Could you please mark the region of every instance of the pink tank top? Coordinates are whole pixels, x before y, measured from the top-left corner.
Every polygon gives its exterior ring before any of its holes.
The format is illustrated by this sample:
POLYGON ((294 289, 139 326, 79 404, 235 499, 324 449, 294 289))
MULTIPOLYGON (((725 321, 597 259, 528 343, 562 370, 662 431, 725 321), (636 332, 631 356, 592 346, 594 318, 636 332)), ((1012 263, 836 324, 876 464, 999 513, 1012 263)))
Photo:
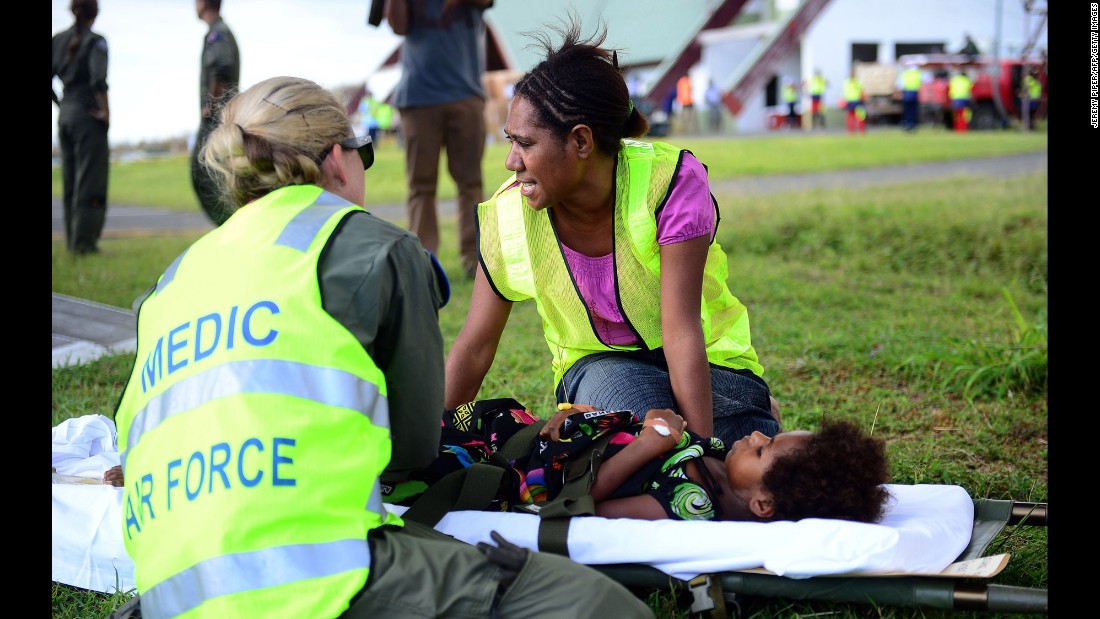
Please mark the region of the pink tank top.
MULTIPOLYGON (((691 153, 684 153, 669 199, 656 216, 658 245, 663 246, 707 235, 713 240, 716 229, 716 210, 711 198, 706 170, 691 153)), ((574 251, 563 244, 564 254, 583 298, 591 313, 596 331, 603 342, 616 345, 630 345, 638 341, 625 322, 616 304, 613 254, 592 258, 574 251)))

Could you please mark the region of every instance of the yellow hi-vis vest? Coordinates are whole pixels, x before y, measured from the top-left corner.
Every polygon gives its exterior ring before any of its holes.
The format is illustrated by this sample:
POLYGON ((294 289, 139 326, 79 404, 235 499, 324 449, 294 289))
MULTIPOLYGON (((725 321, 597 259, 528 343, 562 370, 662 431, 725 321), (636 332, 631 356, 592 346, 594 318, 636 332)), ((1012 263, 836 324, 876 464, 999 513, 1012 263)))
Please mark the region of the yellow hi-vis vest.
POLYGON ((1028 92, 1029 99, 1032 100, 1037 101, 1041 98, 1042 90, 1041 82, 1034 76, 1029 74, 1024 77, 1024 82, 1028 92))
POLYGON ((922 75, 920 70, 916 68, 910 68, 903 71, 902 76, 902 82, 903 90, 908 91, 919 91, 922 81, 922 75))
MULTIPOLYGON (((550 351, 555 387, 574 362, 589 354, 610 351, 652 350, 662 347, 660 247, 657 242, 656 211, 666 200, 683 151, 667 144, 625 140, 617 160, 614 223, 615 286, 621 315, 642 344, 627 346, 607 344, 600 339, 581 295, 575 285, 547 210, 537 211, 527 206, 513 174, 478 210, 480 249, 491 285, 502 298, 513 303, 533 298, 542 319, 545 339, 550 351)), ((704 268, 700 314, 708 362, 725 368, 749 369, 760 376, 764 371, 751 344, 747 309, 727 288, 727 257, 716 240, 711 243, 704 268)))
POLYGON ((959 74, 952 77, 949 82, 949 98, 953 100, 960 99, 970 99, 971 96, 972 82, 966 75, 959 74))
POLYGON ((815 75, 810 78, 809 89, 811 95, 823 95, 826 85, 824 78, 819 75, 815 75))
POLYGON ((784 102, 788 103, 792 103, 797 101, 797 92, 793 84, 785 84, 782 89, 782 93, 784 102))
POLYGON ((843 84, 843 94, 845 101, 850 102, 861 101, 863 97, 862 87, 858 80, 854 78, 847 78, 843 84))
POLYGON ((139 309, 136 362, 115 414, 126 484, 123 501, 123 539, 133 563, 143 617, 256 617, 337 617, 366 582, 372 560, 366 534, 382 524, 404 524, 383 506, 378 478, 391 457, 385 377, 353 335, 323 309, 318 274, 318 260, 340 222, 359 207, 314 186, 286 186, 241 208, 221 226, 201 238, 172 263, 139 309))

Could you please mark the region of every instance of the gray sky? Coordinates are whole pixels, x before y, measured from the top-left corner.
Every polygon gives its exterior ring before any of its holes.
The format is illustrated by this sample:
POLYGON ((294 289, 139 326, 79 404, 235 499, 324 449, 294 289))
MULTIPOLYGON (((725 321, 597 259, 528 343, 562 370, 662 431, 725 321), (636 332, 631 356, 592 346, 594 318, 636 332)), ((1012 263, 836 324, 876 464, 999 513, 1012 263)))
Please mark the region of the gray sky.
MULTIPOLYGON (((196 16, 193 0, 99 0, 100 12, 92 29, 107 38, 109 50, 108 84, 111 113, 109 140, 112 145, 191 135, 199 124, 198 84, 201 49, 207 25, 196 16)), ((240 48, 242 88, 272 76, 287 75, 309 78, 329 88, 360 83, 385 60, 399 40, 384 22, 377 28, 366 23, 370 0, 223 0, 222 16, 233 31, 240 48)), ((52 0, 53 34, 69 28, 73 22, 69 0, 52 0)), ((53 103, 53 143, 57 143, 57 108, 53 103)), ((62 84, 54 79, 54 89, 60 96, 62 84)))

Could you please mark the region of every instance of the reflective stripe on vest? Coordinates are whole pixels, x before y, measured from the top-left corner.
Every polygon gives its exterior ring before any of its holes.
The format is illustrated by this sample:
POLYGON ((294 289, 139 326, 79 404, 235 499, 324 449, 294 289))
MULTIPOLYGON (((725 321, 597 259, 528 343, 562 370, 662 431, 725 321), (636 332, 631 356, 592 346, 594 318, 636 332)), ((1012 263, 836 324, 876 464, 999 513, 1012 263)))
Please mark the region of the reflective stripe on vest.
POLYGON ((387 399, 380 397, 377 386, 352 374, 332 368, 322 368, 282 360, 258 359, 227 363, 179 382, 149 400, 141 410, 135 413, 120 457, 124 465, 130 448, 137 444, 145 432, 153 430, 172 416, 192 410, 207 400, 225 397, 239 393, 265 393, 291 396, 323 402, 329 406, 357 409, 365 403, 373 403, 372 409, 359 412, 369 418, 374 425, 389 428, 387 399))
POLYGON ((353 334, 322 308, 318 263, 335 230, 349 214, 363 209, 314 186, 286 186, 240 209, 226 223, 201 238, 171 264, 138 311, 138 357, 116 412, 126 485, 123 498, 123 538, 133 562, 144 617, 229 617, 337 617, 367 581, 371 560, 366 534, 382 524, 402 524, 384 508, 379 478, 391 455, 385 378, 353 334))
MULTIPOLYGON (((543 319, 544 335, 551 354, 555 386, 575 361, 588 354, 607 351, 652 349, 662 347, 660 309, 660 250, 657 240, 655 211, 665 201, 679 165, 680 150, 667 144, 624 139, 616 167, 616 205, 614 223, 614 257, 617 299, 625 323, 639 339, 639 344, 623 346, 604 343, 596 331, 587 308, 570 274, 552 222, 545 210, 535 211, 527 206, 513 177, 500 186, 491 199, 478 206, 479 240, 489 279, 498 295, 512 303, 533 298, 543 319)), ((727 257, 715 240, 710 246, 704 271, 700 314, 709 362, 717 365, 763 373, 750 343, 747 310, 726 287, 727 257)))
POLYGON ((322 544, 287 546, 248 553, 216 557, 168 579, 141 594, 142 616, 151 618, 162 617, 175 617, 194 609, 204 599, 251 591, 317 578, 335 575, 353 569, 370 569, 370 550, 366 539, 350 539, 322 544))

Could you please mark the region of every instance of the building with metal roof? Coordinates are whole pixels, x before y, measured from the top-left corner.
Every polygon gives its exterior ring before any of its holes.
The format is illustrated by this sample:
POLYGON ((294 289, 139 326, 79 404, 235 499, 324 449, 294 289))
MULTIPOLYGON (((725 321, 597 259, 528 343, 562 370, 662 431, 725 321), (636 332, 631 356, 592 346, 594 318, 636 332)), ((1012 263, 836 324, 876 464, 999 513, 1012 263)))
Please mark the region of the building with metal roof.
MULTIPOLYGON (((619 50, 618 59, 629 81, 638 83, 637 98, 645 103, 644 110, 656 110, 680 77, 690 75, 696 100, 702 102, 707 83, 713 80, 722 92, 723 132, 757 132, 766 130, 778 104, 778 86, 785 78, 802 84, 819 68, 829 84, 824 100, 831 106, 840 95, 840 87, 856 61, 891 63, 906 53, 956 52, 970 36, 986 55, 1046 54, 1046 1, 1036 0, 725 0, 498 0, 485 14, 487 29, 487 78, 492 96, 538 62, 542 49, 526 33, 547 28, 574 13, 586 35, 606 26, 605 46, 619 50)), ((386 99, 400 74, 399 45, 377 71, 367 78, 374 96, 386 99)), ((809 110, 808 95, 803 95, 801 109, 809 110)))

